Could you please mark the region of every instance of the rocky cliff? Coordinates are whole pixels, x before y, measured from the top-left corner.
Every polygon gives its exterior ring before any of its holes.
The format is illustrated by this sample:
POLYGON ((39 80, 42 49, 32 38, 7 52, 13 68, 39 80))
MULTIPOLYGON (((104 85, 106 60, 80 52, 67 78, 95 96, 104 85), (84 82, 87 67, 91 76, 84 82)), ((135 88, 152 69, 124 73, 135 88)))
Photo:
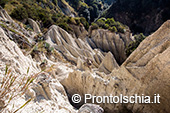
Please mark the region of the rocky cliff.
POLYGON ((0 14, 5 16, 1 16, 0 21, 0 87, 1 85, 0 94, 0 112, 27 112, 31 113, 38 112, 74 113, 76 112, 81 113, 87 112, 98 113, 121 113, 119 112, 128 113, 136 112, 141 113, 166 113, 170 112, 169 105, 170 96, 169 98, 170 89, 169 85, 170 63, 169 56, 170 58, 170 21, 165 22, 156 32, 146 38, 132 54, 126 59, 124 52, 124 47, 133 39, 129 32, 122 34, 112 33, 106 30, 97 29, 91 32, 91 39, 86 36, 81 38, 75 38, 69 33, 58 26, 52 25, 48 30, 46 34, 39 35, 41 31, 35 21, 31 20, 30 25, 32 26, 32 30, 26 30, 20 22, 11 20, 5 12, 1 10, 0 14), (136 94, 141 95, 147 95, 152 97, 156 94, 160 94, 160 104, 136 104, 138 103, 130 104, 123 104, 119 103, 115 104, 99 104, 100 106, 92 104, 85 104, 83 100, 85 94, 91 94, 97 96, 110 96, 108 95, 118 96, 122 94, 127 96, 131 96, 136 94), (74 104, 71 100, 71 96, 75 94, 80 94, 82 97, 82 101, 78 104, 74 104), (11 85, 8 86, 9 81, 13 81, 11 85), (118 65, 121 61, 122 65, 118 65))
POLYGON ((127 46, 132 40, 132 34, 129 32, 128 31, 124 33, 117 33, 109 32, 108 30, 98 29, 96 30, 92 30, 89 35, 90 35, 91 38, 88 38, 88 41, 92 48, 98 48, 105 52, 109 52, 108 51, 112 52, 112 54, 113 54, 115 58, 118 63, 118 64, 122 64, 126 59, 127 57, 125 51, 125 49, 127 46))
MULTIPOLYGON (((97 71, 90 72, 77 70, 69 74, 69 76, 60 82, 66 87, 67 92, 72 95, 75 94, 81 94, 83 98, 85 94, 89 94, 103 96, 112 94, 114 96, 119 96, 120 94, 127 95, 135 95, 135 94, 152 96, 157 93, 162 96, 159 104, 99 104, 104 108, 105 112, 111 113, 112 112, 136 112, 141 113, 146 112, 151 113, 164 112, 168 113, 169 109, 168 104, 168 100, 170 99, 168 95, 170 90, 169 83, 170 79, 169 77, 170 69, 169 71, 170 64, 169 66, 170 48, 170 36, 169 29, 170 21, 167 21, 154 33, 145 39, 140 45, 124 63, 121 67, 117 68, 113 68, 112 73, 106 76, 107 75, 102 74, 97 71), (76 84, 75 81, 79 81, 76 84)), ((81 104, 83 104, 83 100, 82 102, 81 104)))

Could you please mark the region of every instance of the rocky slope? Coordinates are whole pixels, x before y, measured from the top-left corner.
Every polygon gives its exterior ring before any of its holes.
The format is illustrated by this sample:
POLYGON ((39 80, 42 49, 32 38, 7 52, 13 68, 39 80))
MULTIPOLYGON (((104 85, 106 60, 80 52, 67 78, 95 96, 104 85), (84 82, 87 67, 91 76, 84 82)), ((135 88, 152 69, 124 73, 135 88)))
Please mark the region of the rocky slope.
MULTIPOLYGON (((112 73, 107 76, 96 71, 91 72, 85 71, 83 72, 79 70, 75 70, 74 72, 70 73, 68 77, 62 80, 61 82, 66 88, 67 92, 71 95, 76 94, 81 94, 84 98, 84 94, 88 94, 97 95, 103 96, 112 94, 114 96, 119 96, 120 94, 127 95, 133 95, 137 94, 140 95, 144 94, 152 97, 155 94, 160 94, 161 97, 160 104, 103 104, 99 104, 104 108, 105 112, 109 113, 114 112, 136 112, 141 113, 146 112, 151 113, 164 112, 169 113, 168 100, 170 99, 169 94, 170 89, 169 85, 170 77, 169 79, 170 69, 169 61, 170 53, 170 35, 169 31, 170 29, 169 24, 170 26, 170 21, 167 21, 154 33, 145 39, 140 45, 124 63, 121 67, 117 68, 113 68, 112 73), (76 84, 75 81, 79 81, 76 84)), ((83 100, 82 102, 81 104, 83 104, 83 100)))
MULTIPOLYGON (((4 109, 2 111, 2 108, 6 105, 4 104, 0 104, 0 111, 3 112, 13 112, 18 108, 24 104, 31 96, 34 101, 32 101, 23 109, 19 112, 27 112, 31 113, 38 112, 55 112, 59 113, 64 112, 62 113, 71 112, 76 112, 71 105, 70 105, 63 87, 59 82, 58 80, 54 79, 52 79, 48 73, 42 73, 40 72, 41 70, 38 63, 33 60, 29 54, 29 56, 25 56, 17 45, 17 44, 10 40, 5 31, 1 28, 0 29, 0 77, 1 83, 4 78, 5 68, 6 64, 12 71, 11 74, 18 75, 17 78, 16 82, 13 87, 15 88, 17 87, 19 88, 18 84, 22 83, 23 78, 26 78, 34 75, 34 77, 36 73, 39 73, 36 78, 36 80, 32 83, 31 84, 28 90, 27 90, 23 96, 18 95, 12 99, 11 103, 4 109), (29 73, 27 73, 28 69, 29 67, 29 73)), ((5 22, 10 21, 8 18, 7 20, 5 15, 4 17, 2 17, 5 22)), ((9 98, 7 97, 0 101, 5 101, 5 103, 7 102, 9 98)), ((2 91, 6 89, 4 88, 5 89, 1 89, 0 93, 2 94, 2 91)), ((10 96, 13 93, 9 93, 10 96)))
MULTIPOLYGON (((6 64, 10 69, 8 73, 12 73, 17 76, 17 78, 8 95, 12 95, 14 91, 19 95, 13 97, 7 107, 3 108, 8 102, 10 96, 4 96, 4 98, 0 98, 0 108, 1 112, 7 112, 9 111, 14 112, 26 102, 28 102, 23 108, 18 110, 18 112, 27 112, 32 113, 36 112, 73 113, 75 112, 82 113, 86 111, 90 111, 94 113, 103 113, 101 112, 110 113, 121 113, 119 112, 128 113, 136 112, 141 113, 160 113, 158 112, 168 113, 170 110, 168 105, 170 99, 169 94, 170 89, 169 85, 170 63, 169 56, 170 58, 170 21, 165 22, 157 31, 145 39, 133 53, 126 60, 126 56, 124 54, 124 48, 132 39, 131 33, 120 34, 112 33, 108 31, 99 29, 91 32, 91 38, 86 37, 80 38, 75 38, 70 34, 58 26, 52 25, 48 30, 46 34, 39 36, 41 32, 38 25, 34 20, 30 20, 30 24, 34 30, 26 30, 22 25, 22 24, 12 20, 8 14, 4 10, 0 10, 1 17, 0 20, 0 82, 1 87, 6 74, 6 64), (122 94, 127 96, 131 96, 136 94, 140 95, 144 94, 153 97, 154 94, 161 94, 160 104, 103 104, 98 104, 101 106, 90 104, 84 104, 83 97, 84 99, 84 94, 91 94, 97 96, 106 96, 111 94, 114 96, 118 96, 122 94), (82 97, 82 101, 78 104, 74 104, 71 100, 71 96, 75 94, 80 94, 82 97), (26 85, 29 89, 22 90, 26 85), (31 79, 28 85, 25 83, 31 79), (39 42, 34 39, 38 37, 39 42), (124 62, 121 66, 117 64, 124 62), (18 90, 11 90, 17 88, 18 90)), ((1 88, 0 95, 3 91, 3 88, 1 88)))

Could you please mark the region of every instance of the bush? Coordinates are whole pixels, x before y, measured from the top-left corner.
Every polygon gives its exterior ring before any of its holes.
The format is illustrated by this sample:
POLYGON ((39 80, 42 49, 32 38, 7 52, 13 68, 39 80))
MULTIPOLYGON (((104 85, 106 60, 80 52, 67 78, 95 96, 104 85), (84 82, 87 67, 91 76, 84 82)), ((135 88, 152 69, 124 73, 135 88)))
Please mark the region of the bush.
POLYGON ((112 27, 111 27, 108 29, 112 32, 117 32, 117 28, 114 26, 112 27))
POLYGON ((101 28, 106 29, 110 28, 109 27, 109 25, 107 24, 103 24, 105 25, 101 28))
POLYGON ((120 25, 120 26, 117 27, 118 32, 123 33, 125 33, 125 27, 124 27, 120 25))
MULTIPOLYGON (((94 23, 98 25, 98 27, 102 27, 101 28, 110 30, 112 32, 116 32, 125 33, 126 29, 128 29, 128 27, 119 22, 117 22, 112 18, 108 18, 106 19, 102 17, 102 18, 99 19, 94 23)), ((96 27, 97 29, 96 25, 94 25, 94 29, 96 27)))
POLYGON ((142 33, 139 34, 134 36, 135 39, 137 43, 139 43, 144 40, 146 36, 142 35, 144 34, 142 33))
POLYGON ((110 25, 108 26, 112 26, 116 24, 115 20, 112 18, 107 18, 106 23, 110 25))
POLYGON ((99 27, 96 23, 92 23, 91 28, 91 30, 98 29, 99 27))
POLYGON ((105 21, 101 20, 103 19, 98 19, 96 23, 97 23, 98 26, 103 28, 105 25, 105 21))
POLYGON ((66 23, 59 23, 58 26, 67 31, 67 32, 72 31, 73 31, 71 27, 66 23))
POLYGON ((89 28, 89 24, 83 16, 82 18, 81 16, 80 21, 84 26, 87 31, 89 28))
POLYGON ((75 24, 77 24, 74 18, 73 17, 69 17, 68 19, 68 23, 73 24, 77 25, 75 24))
POLYGON ((78 18, 75 18, 75 20, 78 26, 79 24, 80 26, 81 21, 80 23, 80 18, 76 17, 78 18))
POLYGON ((106 22, 106 18, 102 17, 99 19, 103 21, 106 22))
POLYGON ((26 3, 30 1, 25 1, 27 2, 23 2, 22 5, 18 6, 12 11, 11 16, 12 17, 18 20, 22 20, 24 19, 31 18, 35 20, 41 20, 44 27, 48 27, 53 24, 54 24, 54 20, 52 20, 56 18, 51 18, 56 16, 54 12, 51 11, 50 13, 50 10, 44 9, 36 4, 26 3))
POLYGON ((50 48, 50 44, 46 42, 45 41, 44 46, 47 50, 48 49, 50 48))
POLYGON ((20 6, 16 8, 12 11, 11 16, 14 18, 18 20, 22 20, 28 18, 28 14, 25 8, 21 6, 20 6))
POLYGON ((139 34, 134 36, 135 40, 135 41, 132 42, 127 46, 125 51, 127 56, 129 56, 138 46, 145 38, 147 36, 142 35, 144 34, 142 33, 139 34))

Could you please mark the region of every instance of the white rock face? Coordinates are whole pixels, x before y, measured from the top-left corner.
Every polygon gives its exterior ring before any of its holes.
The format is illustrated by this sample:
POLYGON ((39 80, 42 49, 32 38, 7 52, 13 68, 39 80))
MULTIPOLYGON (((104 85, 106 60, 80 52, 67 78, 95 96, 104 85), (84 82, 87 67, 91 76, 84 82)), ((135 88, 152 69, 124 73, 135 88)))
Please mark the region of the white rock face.
POLYGON ((1 7, 0 8, 0 16, 2 20, 14 22, 13 21, 12 19, 5 10, 1 7))
POLYGON ((100 72, 105 72, 107 74, 111 73, 113 69, 119 68, 119 66, 116 61, 114 57, 111 52, 108 52, 105 56, 103 60, 98 69, 100 72))
MULTIPOLYGON (((79 64, 77 63, 84 62, 88 64, 87 61, 90 61, 92 66, 90 67, 94 67, 98 68, 100 66, 101 69, 99 70, 102 70, 102 62, 104 58, 104 56, 101 51, 97 50, 93 50, 89 45, 87 41, 83 41, 83 40, 79 38, 80 39, 75 39, 69 34, 64 30, 57 26, 53 25, 53 27, 52 25, 46 35, 47 42, 51 45, 53 45, 54 46, 56 50, 60 51, 67 60, 72 62, 78 65, 79 67, 79 64), (99 65, 101 64, 101 66, 99 65), (81 60, 83 61, 80 61, 81 60)), ((103 63, 107 62, 107 58, 109 57, 111 62, 110 61, 109 66, 112 65, 114 65, 106 72, 109 73, 110 73, 114 67, 114 66, 118 66, 117 62, 115 61, 113 56, 109 53, 110 56, 107 57, 103 63)))
MULTIPOLYGON (((110 96, 111 93, 113 97, 114 96, 120 96, 120 94, 127 96, 132 96, 136 94, 140 95, 150 96, 152 103, 154 94, 160 94, 160 103, 158 104, 101 104, 100 105, 107 113, 111 113, 116 112, 114 113, 133 111, 131 112, 145 113, 143 112, 150 113, 154 113, 163 112, 167 113, 170 111, 169 104, 168 105, 170 98, 169 94, 170 89, 169 85, 170 77, 169 78, 170 72, 170 31, 170 21, 167 21, 154 33, 145 39, 139 46, 130 56, 125 62, 122 66, 116 69, 113 69, 112 73, 106 77, 100 76, 99 72, 95 71, 92 72, 88 71, 82 71, 78 70, 73 72, 69 74, 69 76, 61 81, 67 91, 71 95, 76 94, 80 94, 84 101, 84 94, 91 94, 97 96, 110 96)), ((80 104, 84 103, 82 100, 80 104)))
POLYGON ((18 73, 19 74, 23 74, 27 73, 27 69, 30 68, 30 74, 33 73, 37 73, 39 70, 35 62, 33 62, 33 60, 29 57, 31 56, 25 57, 19 47, 12 41, 7 37, 3 29, 1 27, 0 29, 0 58, 1 66, 5 67, 6 65, 12 67, 13 67, 14 71, 18 73))
MULTIPOLYGON (((70 104, 67 98, 67 95, 62 85, 61 85, 57 79, 52 79, 48 73, 43 73, 39 75, 35 81, 31 86, 28 93, 26 93, 26 97, 29 98, 32 96, 36 96, 34 98, 34 100, 37 104, 37 102, 40 104, 35 105, 34 108, 38 107, 42 107, 43 108, 39 111, 38 112, 44 111, 45 112, 51 112, 58 113, 62 112, 69 113, 74 113, 76 112, 70 104), (32 95, 33 94, 35 95, 32 95), (42 103, 44 104, 41 104, 42 103)), ((31 109, 31 107, 33 107, 28 105, 23 111, 26 109, 27 110, 31 109)), ((30 111, 28 111, 33 113, 37 111, 37 109, 33 109, 30 111)))
POLYGON ((91 38, 89 39, 88 40, 89 44, 94 48, 99 48, 104 51, 106 52, 111 51, 114 56, 116 60, 119 64, 123 63, 126 59, 127 57, 125 53, 125 47, 132 41, 132 37, 130 32, 125 32, 125 34, 119 34, 113 33, 107 30, 99 29, 95 30, 89 31, 90 32, 89 34, 91 38))
POLYGON ((28 17, 28 21, 32 28, 33 28, 34 32, 38 34, 42 34, 42 33, 38 25, 33 19, 29 18, 28 17))
POLYGON ((146 38, 139 46, 130 56, 123 65, 126 66, 127 70, 137 79, 143 84, 143 89, 140 91, 147 95, 154 95, 154 93, 160 94, 161 98, 160 102, 162 103, 158 105, 150 104, 152 105, 148 106, 145 105, 145 109, 143 110, 147 111, 147 109, 154 109, 156 113, 157 112, 168 112, 170 109, 168 106, 169 101, 167 100, 170 100, 170 95, 169 97, 170 89, 169 84, 170 79, 169 74, 170 76, 170 31, 169 33, 170 27, 170 20, 168 20, 154 33, 146 38))
MULTIPOLYGON (((58 80, 54 79, 47 73, 42 73, 38 75, 36 79, 31 85, 27 91, 23 96, 18 96, 12 99, 10 103, 3 111, 5 113, 9 111, 14 111, 23 105, 28 99, 33 98, 33 100, 26 105, 23 109, 19 110, 19 112, 28 113, 43 112, 64 113, 74 113, 76 112, 70 104, 67 98, 67 96, 63 87, 58 81, 58 80)), ((25 77, 23 76, 28 77, 37 73, 41 71, 40 70, 38 64, 32 60, 32 59, 29 55, 29 57, 24 56, 22 52, 18 46, 12 41, 7 37, 2 28, 0 28, 0 80, 1 82, 4 76, 5 70, 6 65, 8 65, 10 69, 12 69, 13 73, 18 75, 18 79, 17 80, 18 84, 22 82, 22 78, 25 77), (29 72, 30 73, 26 74, 28 69, 29 67, 29 72)), ((2 105, 4 101, 0 100, 1 104, 2 105)))

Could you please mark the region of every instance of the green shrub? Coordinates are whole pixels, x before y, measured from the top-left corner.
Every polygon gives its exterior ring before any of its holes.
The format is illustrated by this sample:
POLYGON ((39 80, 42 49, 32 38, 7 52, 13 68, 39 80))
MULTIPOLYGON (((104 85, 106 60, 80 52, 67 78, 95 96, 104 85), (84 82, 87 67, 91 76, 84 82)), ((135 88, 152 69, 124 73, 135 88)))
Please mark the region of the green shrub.
POLYGON ((44 27, 48 27, 53 24, 54 24, 54 21, 52 20, 52 16, 53 15, 49 14, 49 12, 44 9, 37 9, 37 13, 38 17, 34 19, 37 20, 41 20, 44 26, 44 27))
POLYGON ((78 26, 79 24, 80 26, 81 21, 80 23, 80 18, 76 17, 75 20, 78 26))
POLYGON ((67 31, 67 32, 72 31, 73 31, 71 27, 66 23, 59 23, 58 26, 67 31))
POLYGON ((99 27, 96 23, 92 23, 91 28, 91 30, 98 29, 99 27))
POLYGON ((95 23, 100 27, 104 29, 108 29, 112 32, 116 32, 125 33, 126 29, 127 29, 125 25, 121 24, 120 22, 116 22, 113 18, 108 18, 106 19, 102 17, 103 18, 98 19, 95 23))
POLYGON ((50 44, 46 42, 45 41, 44 46, 47 50, 48 49, 50 48, 50 44))
POLYGON ((114 19, 112 18, 107 18, 106 23, 110 25, 108 26, 114 26, 116 23, 114 19))
POLYGON ((58 0, 53 0, 53 2, 56 6, 58 2, 58 0))
POLYGON ((68 23, 73 24, 77 25, 75 24, 77 24, 74 18, 73 17, 69 17, 68 19, 68 23))
POLYGON ((108 24, 104 24, 102 28, 104 29, 108 29, 109 27, 109 25, 108 24))
POLYGON ((112 32, 117 32, 117 28, 114 26, 112 27, 111 27, 108 29, 112 32))
POLYGON ((102 17, 99 19, 103 21, 106 22, 106 18, 102 17))
POLYGON ((123 33, 125 33, 125 27, 124 27, 120 25, 117 27, 118 32, 123 33))
POLYGON ((147 37, 142 34, 144 33, 140 33, 140 34, 134 36, 135 40, 136 41, 133 41, 127 46, 125 51, 127 56, 129 56, 139 45, 139 44, 147 37))
POLYGON ((135 39, 137 43, 139 43, 144 40, 146 36, 142 35, 144 34, 142 33, 139 34, 134 36, 135 39))
POLYGON ((80 21, 84 26, 87 31, 89 28, 89 24, 83 16, 82 18, 81 16, 80 21))
POLYGON ((98 19, 96 23, 98 26, 103 28, 105 25, 105 21, 101 20, 103 19, 98 19))
POLYGON ((25 8, 21 6, 20 6, 16 8, 12 11, 11 16, 14 18, 18 20, 22 20, 28 18, 28 14, 25 8))

